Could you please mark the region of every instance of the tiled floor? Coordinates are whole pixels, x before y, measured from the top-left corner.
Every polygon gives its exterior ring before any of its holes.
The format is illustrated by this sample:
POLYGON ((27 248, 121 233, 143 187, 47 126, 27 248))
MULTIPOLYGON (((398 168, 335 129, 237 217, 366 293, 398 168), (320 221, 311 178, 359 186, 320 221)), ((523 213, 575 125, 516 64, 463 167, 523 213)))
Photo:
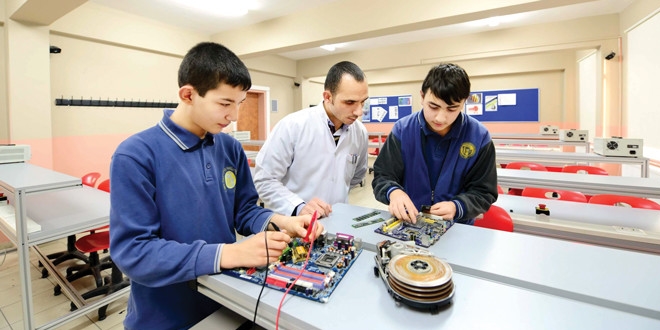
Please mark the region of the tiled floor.
MULTIPOLYGON (((18 254, 14 251, 5 254, 0 253, 0 330, 15 329, 23 329, 21 293, 21 286, 18 271, 18 254)), ((70 309, 70 300, 63 294, 54 297, 53 291, 55 283, 51 276, 41 279, 41 269, 38 265, 36 253, 31 251, 30 261, 32 266, 30 272, 33 297, 34 321, 37 326, 41 326, 67 314, 70 309)), ((126 305, 127 297, 123 297, 108 306, 106 319, 99 322, 96 310, 81 317, 63 325, 58 329, 123 329, 122 322, 126 305)), ((45 254, 66 250, 66 239, 39 245, 45 254)), ((87 276, 74 282, 74 286, 80 291, 84 292, 95 287, 92 276, 87 276)), ((78 262, 71 260, 60 264, 59 268, 63 271, 69 266, 78 262)))
MULTIPOLYGON (((18 257, 16 251, 3 253, 4 249, 0 249, 0 330, 23 329, 22 315, 21 288, 18 272, 18 257)), ((38 266, 36 254, 32 251, 31 256, 32 266, 30 272, 33 297, 34 319, 37 326, 45 324, 67 314, 70 308, 70 302, 64 294, 57 296, 52 295, 55 283, 51 276, 45 279, 41 278, 41 270, 38 266)), ((96 311, 88 313, 85 317, 81 317, 63 325, 58 329, 75 329, 79 330, 104 329, 123 329, 122 323, 125 313, 127 297, 123 297, 108 306, 106 319, 98 322, 98 315, 96 311)), ((362 206, 387 210, 387 207, 374 199, 371 184, 373 174, 367 174, 363 187, 354 187, 349 196, 349 203, 362 206)), ((60 240, 40 245, 41 250, 46 254, 66 250, 66 239, 60 240)), ((75 286, 81 291, 92 289, 95 285, 92 277, 88 276, 74 282, 75 286)), ((69 265, 76 263, 75 261, 68 261, 61 264, 59 268, 63 271, 69 265)))

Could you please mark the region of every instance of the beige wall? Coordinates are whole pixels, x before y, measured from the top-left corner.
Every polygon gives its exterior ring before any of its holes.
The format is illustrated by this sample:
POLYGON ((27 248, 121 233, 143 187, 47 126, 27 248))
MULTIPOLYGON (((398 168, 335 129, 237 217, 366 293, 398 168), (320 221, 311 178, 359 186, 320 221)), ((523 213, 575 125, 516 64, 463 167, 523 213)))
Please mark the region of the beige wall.
MULTIPOLYGON (((62 53, 51 55, 51 105, 52 117, 53 168, 64 173, 79 176, 91 171, 99 171, 107 178, 110 158, 117 145, 127 137, 134 133, 155 125, 162 115, 162 109, 151 108, 66 107, 54 105, 54 98, 117 99, 177 102, 177 70, 183 56, 188 49, 198 42, 206 40, 206 36, 192 34, 190 38, 180 38, 189 32, 180 30, 89 3, 73 11, 51 26, 50 42, 62 49, 62 53), (131 26, 133 33, 118 33, 113 29, 119 23, 131 26), (175 39, 172 45, 168 44, 170 34, 175 39)), ((294 110, 294 95, 299 92, 292 82, 296 72, 295 61, 275 56, 266 56, 246 59, 246 64, 250 70, 254 85, 269 87, 271 100, 278 100, 279 111, 271 114, 271 124, 294 110)))
MULTIPOLYGON (((442 61, 453 61, 466 68, 472 79, 474 90, 525 88, 541 88, 540 123, 533 123, 520 127, 496 124, 488 126, 494 130, 524 129, 533 132, 539 125, 549 123, 572 126, 577 120, 576 54, 593 48, 601 55, 619 47, 619 41, 625 29, 660 7, 659 0, 639 0, 621 15, 609 15, 466 35, 304 60, 298 62, 272 55, 259 56, 260 50, 254 51, 244 58, 253 76, 253 84, 270 87, 270 100, 278 100, 278 113, 271 113, 270 127, 287 114, 321 100, 323 76, 331 65, 342 60, 350 60, 363 67, 370 83, 370 95, 412 94, 414 109, 419 109, 419 87, 429 68, 442 61), (301 87, 294 87, 294 81, 301 81, 301 87)), ((52 117, 53 156, 55 169, 74 175, 80 175, 92 168, 107 168, 109 156, 119 142, 132 133, 155 124, 161 114, 157 109, 62 108, 54 106, 53 98, 60 97, 126 98, 176 100, 175 72, 181 57, 192 45, 205 40, 223 40, 221 35, 211 37, 176 28, 140 17, 126 14, 88 2, 59 19, 50 26, 50 42, 62 48, 62 54, 50 55, 50 105, 52 117), (82 156, 91 154, 102 161, 88 165, 82 156)), ((603 87, 611 99, 606 102, 612 108, 608 113, 610 124, 617 125, 615 111, 620 111, 621 87, 620 78, 603 87)), ((601 68, 613 75, 621 74, 622 66, 604 62, 601 68)), ((225 40, 237 40, 246 36, 233 31, 237 38, 225 40)), ((7 93, 3 78, 1 93, 7 93)), ((3 103, 0 107, 0 120, 3 114, 3 103)), ((16 127, 24 132, 29 128, 16 127)), ((248 36, 255 31, 245 31, 248 36)), ((5 59, 2 70, 6 70, 5 59)))
MULTIPOLYGON (((0 23, 0 101, 0 143, 9 143, 9 120, 7 107, 6 80, 7 79, 6 72, 6 60, 5 58, 6 50, 5 33, 4 24, 0 23)), ((4 18, 4 7, 0 5, 0 17, 4 18)))

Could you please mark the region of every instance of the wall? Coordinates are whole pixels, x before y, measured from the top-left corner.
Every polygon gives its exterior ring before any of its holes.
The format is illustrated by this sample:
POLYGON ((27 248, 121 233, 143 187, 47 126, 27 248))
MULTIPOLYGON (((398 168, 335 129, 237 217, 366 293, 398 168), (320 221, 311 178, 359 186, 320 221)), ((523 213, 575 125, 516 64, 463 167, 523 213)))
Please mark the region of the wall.
MULTIPOLYGON (((0 22, 0 101, 0 125, 0 143, 9 143, 9 117, 7 106, 7 88, 6 84, 7 80, 6 71, 6 61, 5 56, 6 52, 5 31, 4 24, 0 22)), ((0 13, 2 19, 4 19, 4 7, 0 6, 2 9, 0 13)))
MULTIPOLYGON (((54 105, 54 98, 118 99, 178 102, 177 70, 183 56, 195 43, 207 40, 207 36, 191 34, 185 38, 187 32, 139 17, 128 15, 89 2, 59 20, 51 26, 51 43, 63 49, 61 54, 51 55, 51 78, 53 146, 53 169, 76 176, 81 176, 90 171, 98 171, 107 179, 111 155, 119 143, 132 134, 155 125, 162 115, 162 109, 145 108, 63 107, 54 105), (131 33, 119 33, 114 29, 118 23, 131 26, 131 33)), ((270 87, 270 98, 278 100, 280 110, 272 115, 271 124, 293 111, 294 93, 295 62, 276 56, 264 56, 245 60, 252 76, 253 85, 270 87)))
MULTIPOLYGON (((178 102, 177 69, 182 57, 157 53, 58 35, 51 35, 51 44, 56 45, 62 49, 62 53, 51 56, 51 94, 53 98, 71 98, 123 100, 140 100, 178 102)), ((62 172, 78 176, 93 171, 102 172, 107 179, 110 156, 118 144, 129 135, 155 125, 162 115, 162 109, 152 108, 129 108, 56 106, 51 102, 52 114, 54 160, 54 168, 62 172)))
MULTIPOLYGON (((412 94, 414 110, 418 110, 420 104, 419 91, 422 81, 431 67, 441 62, 453 62, 465 68, 471 78, 473 90, 484 90, 526 88, 540 88, 540 123, 487 123, 488 128, 496 132, 514 131, 518 132, 537 133, 539 125, 552 124, 568 128, 579 127, 577 91, 577 66, 576 53, 588 49, 597 50, 617 47, 619 35, 617 15, 605 15, 556 23, 548 23, 521 28, 513 28, 462 36, 458 36, 408 44, 334 55, 299 61, 298 74, 304 78, 319 77, 324 69, 341 60, 353 61, 364 69, 370 84, 370 95, 412 94)), ((368 124, 369 131, 388 131, 392 124, 368 124)), ((618 99, 621 90, 618 85, 608 86, 610 95, 618 99)), ((618 102, 609 102, 610 107, 618 106, 618 102)), ((612 74, 618 74, 618 68, 614 66, 612 74)))

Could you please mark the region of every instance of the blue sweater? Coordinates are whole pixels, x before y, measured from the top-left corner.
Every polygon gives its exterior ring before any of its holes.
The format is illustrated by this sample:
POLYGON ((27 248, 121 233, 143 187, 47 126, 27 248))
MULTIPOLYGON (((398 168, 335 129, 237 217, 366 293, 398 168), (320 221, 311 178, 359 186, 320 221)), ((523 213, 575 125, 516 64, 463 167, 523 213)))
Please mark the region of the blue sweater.
POLYGON ((389 205, 389 193, 394 189, 404 189, 418 210, 424 205, 431 205, 443 201, 453 201, 457 207, 455 221, 472 224, 475 216, 486 211, 497 198, 497 175, 495 161, 495 149, 487 129, 475 119, 462 113, 452 125, 450 132, 440 140, 445 145, 440 157, 429 154, 432 148, 427 145, 437 135, 428 128, 423 116, 423 111, 419 111, 403 118, 396 122, 374 164, 374 179, 372 183, 376 199, 389 205), (432 164, 436 168, 429 168, 428 164, 432 164))
POLYGON ((247 160, 240 143, 226 134, 207 135, 203 140, 169 120, 172 110, 165 110, 162 120, 155 126, 132 136, 120 144, 112 158, 110 173, 111 178, 110 251, 113 260, 131 280, 131 293, 124 325, 128 329, 187 329, 219 308, 218 304, 192 289, 188 283, 200 276, 219 272, 219 262, 222 243, 235 243, 235 231, 243 235, 249 235, 263 230, 273 212, 257 206, 258 196, 253 184, 247 160))

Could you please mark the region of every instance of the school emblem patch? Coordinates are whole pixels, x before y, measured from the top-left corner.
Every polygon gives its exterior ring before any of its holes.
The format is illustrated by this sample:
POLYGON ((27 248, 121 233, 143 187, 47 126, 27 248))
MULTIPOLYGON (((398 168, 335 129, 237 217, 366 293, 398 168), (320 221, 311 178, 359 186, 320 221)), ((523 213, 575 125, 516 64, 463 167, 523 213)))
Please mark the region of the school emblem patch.
POLYGON ((223 178, 223 180, 225 188, 230 190, 235 188, 236 184, 236 178, 235 169, 231 167, 228 167, 224 169, 223 178))
POLYGON ((460 156, 465 159, 467 159, 475 155, 476 150, 475 146, 471 143, 469 142, 465 142, 461 145, 460 150, 460 156))

